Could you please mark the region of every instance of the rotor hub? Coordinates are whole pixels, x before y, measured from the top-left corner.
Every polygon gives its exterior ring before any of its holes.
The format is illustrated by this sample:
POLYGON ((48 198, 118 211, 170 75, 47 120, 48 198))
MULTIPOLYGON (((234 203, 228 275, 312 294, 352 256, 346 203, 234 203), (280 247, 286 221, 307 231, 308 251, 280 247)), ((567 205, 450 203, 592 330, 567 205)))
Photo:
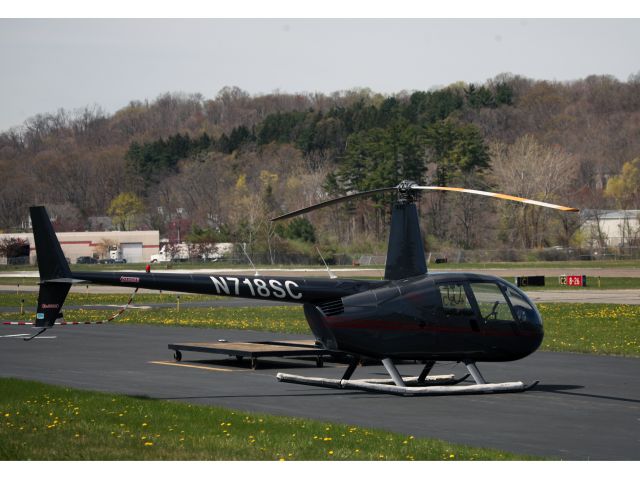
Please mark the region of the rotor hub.
POLYGON ((413 203, 415 200, 417 192, 413 187, 413 186, 418 184, 416 182, 409 180, 404 180, 399 183, 397 187, 398 193, 398 203, 413 203))

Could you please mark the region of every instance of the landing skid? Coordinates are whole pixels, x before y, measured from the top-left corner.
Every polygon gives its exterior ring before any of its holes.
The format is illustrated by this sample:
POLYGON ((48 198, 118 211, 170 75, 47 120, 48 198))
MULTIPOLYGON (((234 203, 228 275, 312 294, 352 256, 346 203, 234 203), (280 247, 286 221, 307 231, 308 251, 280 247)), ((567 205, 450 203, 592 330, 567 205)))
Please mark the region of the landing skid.
POLYGON ((402 377, 390 359, 386 358, 382 362, 390 375, 391 379, 373 379, 351 380, 350 378, 355 368, 355 362, 350 365, 342 379, 336 379, 301 376, 283 373, 278 373, 276 377, 278 381, 299 384, 339 389, 359 390, 406 396, 448 395, 461 394, 476 394, 522 392, 533 388, 538 382, 526 386, 523 382, 486 383, 474 363, 465 363, 470 373, 456 379, 453 374, 428 376, 428 373, 433 366, 434 362, 429 362, 419 376, 409 377, 402 377), (477 383, 472 385, 457 385, 471 375, 477 383))

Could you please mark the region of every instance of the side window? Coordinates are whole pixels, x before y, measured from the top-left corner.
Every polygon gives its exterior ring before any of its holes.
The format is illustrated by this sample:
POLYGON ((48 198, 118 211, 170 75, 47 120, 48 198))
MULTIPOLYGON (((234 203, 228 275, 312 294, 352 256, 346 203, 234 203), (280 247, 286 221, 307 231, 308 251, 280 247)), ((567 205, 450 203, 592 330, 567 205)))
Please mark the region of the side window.
POLYGON ((504 295, 498 285, 494 283, 471 283, 470 285, 481 313, 482 318, 487 321, 504 320, 512 321, 513 319, 510 307, 504 295))
POLYGON ((444 284, 439 284, 438 286, 442 302, 443 312, 448 317, 459 317, 463 318, 474 317, 474 313, 466 294, 463 283, 448 283, 444 284))

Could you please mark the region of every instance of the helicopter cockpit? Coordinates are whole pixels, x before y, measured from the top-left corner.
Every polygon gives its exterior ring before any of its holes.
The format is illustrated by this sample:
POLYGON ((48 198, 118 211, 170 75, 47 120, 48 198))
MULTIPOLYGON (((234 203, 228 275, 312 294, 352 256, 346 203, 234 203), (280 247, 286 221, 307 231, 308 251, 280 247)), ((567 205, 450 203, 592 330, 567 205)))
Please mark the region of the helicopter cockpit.
POLYGON ((487 325, 496 322, 514 322, 520 325, 526 325, 538 328, 542 326, 541 317, 533 304, 524 293, 509 283, 498 278, 486 279, 470 278, 458 281, 445 280, 436 282, 442 304, 442 312, 446 318, 456 318, 479 319, 487 325))

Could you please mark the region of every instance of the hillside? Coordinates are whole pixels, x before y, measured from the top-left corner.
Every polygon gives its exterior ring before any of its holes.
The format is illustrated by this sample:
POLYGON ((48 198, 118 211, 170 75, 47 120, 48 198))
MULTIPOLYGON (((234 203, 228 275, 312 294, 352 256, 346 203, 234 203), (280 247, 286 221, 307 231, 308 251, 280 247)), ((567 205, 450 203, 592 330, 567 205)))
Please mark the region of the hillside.
MULTIPOLYGON (((501 75, 480 85, 458 83, 430 91, 403 92, 387 97, 365 89, 330 94, 274 94, 253 96, 237 88, 225 88, 212 100, 197 94, 165 94, 152 101, 135 101, 110 116, 98 106, 35 116, 19 127, 0 133, 0 229, 7 232, 21 227, 31 204, 46 204, 61 230, 85 230, 90 216, 127 214, 114 208, 113 199, 130 192, 141 201, 132 210, 134 227, 160 229, 162 235, 174 237, 178 228, 198 239, 247 242, 254 252, 309 251, 312 240, 323 244, 326 250, 379 251, 386 238, 389 197, 313 212, 308 219, 274 227, 266 218, 347 192, 392 185, 407 177, 428 184, 488 189, 582 208, 640 208, 639 197, 603 194, 608 179, 622 172, 624 164, 640 157, 640 76, 623 83, 608 76, 594 76, 568 83, 538 81, 511 75, 501 75)), ((462 248, 567 246, 574 240, 581 218, 464 195, 428 193, 418 202, 430 247, 449 245, 462 248)))

